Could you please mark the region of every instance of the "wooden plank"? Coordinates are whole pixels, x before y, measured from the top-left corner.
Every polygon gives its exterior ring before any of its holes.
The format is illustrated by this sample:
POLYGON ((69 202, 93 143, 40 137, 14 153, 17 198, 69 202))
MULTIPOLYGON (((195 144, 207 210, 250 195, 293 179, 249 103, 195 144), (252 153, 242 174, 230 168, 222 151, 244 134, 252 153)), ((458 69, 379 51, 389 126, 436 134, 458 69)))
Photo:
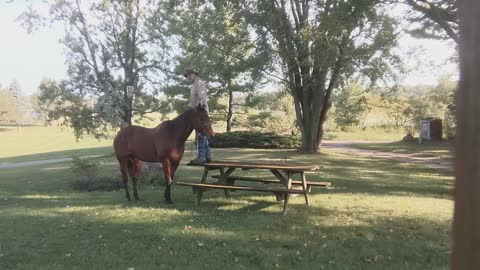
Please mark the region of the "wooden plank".
POLYGON ((257 163, 236 162, 232 161, 216 161, 208 163, 200 164, 186 164, 189 166, 201 166, 209 168, 223 168, 227 167, 231 168, 250 169, 265 169, 280 170, 296 172, 307 171, 318 171, 320 168, 320 166, 312 165, 307 165, 285 164, 279 164, 257 163))
MULTIPOLYGON (((247 181, 256 182, 260 182, 266 184, 280 184, 282 183, 278 180, 260 179, 259 179, 251 177, 235 176, 231 176, 227 177, 227 179, 236 180, 247 181)), ((331 182, 317 182, 307 181, 307 186, 326 187, 331 187, 331 182)), ((294 185, 302 185, 302 181, 292 181, 293 186, 294 185)), ((214 178, 220 178, 220 175, 215 175, 211 177, 214 178)))
POLYGON ((302 190, 290 189, 291 190, 284 189, 274 189, 260 188, 245 186, 235 186, 237 185, 230 186, 211 184, 203 184, 184 182, 177 182, 176 185, 187 186, 189 186, 200 189, 226 189, 233 190, 254 191, 263 192, 284 193, 299 194, 303 194, 306 192, 302 190))

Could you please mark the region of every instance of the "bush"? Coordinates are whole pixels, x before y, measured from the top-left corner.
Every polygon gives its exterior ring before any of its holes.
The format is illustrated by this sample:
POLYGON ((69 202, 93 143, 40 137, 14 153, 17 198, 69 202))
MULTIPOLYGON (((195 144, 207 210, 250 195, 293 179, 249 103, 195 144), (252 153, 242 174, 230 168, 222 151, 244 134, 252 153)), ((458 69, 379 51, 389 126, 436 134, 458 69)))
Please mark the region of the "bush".
POLYGON ((84 177, 90 179, 94 179, 97 175, 99 170, 100 164, 101 163, 97 160, 91 159, 82 159, 76 156, 72 156, 72 162, 71 169, 74 174, 79 177, 84 177))
POLYGON ((164 178, 161 164, 157 163, 150 163, 142 162, 142 171, 139 180, 139 184, 143 186, 157 187, 161 186, 165 186, 165 178, 164 178))
POLYGON ((79 191, 89 191, 87 192, 96 191, 113 191, 118 190, 123 188, 123 184, 118 178, 112 177, 95 177, 91 178, 84 176, 79 177, 72 182, 72 189, 79 191))
POLYGON ((97 176, 101 165, 99 160, 93 159, 82 159, 73 155, 71 169, 73 173, 77 176, 71 184, 73 189, 79 191, 112 191, 117 190, 123 188, 123 184, 121 180, 117 177, 97 176))
POLYGON ((275 149, 292 149, 300 147, 301 143, 299 136, 283 135, 279 135, 272 133, 267 133, 244 131, 237 131, 239 132, 222 133, 216 134, 211 145, 212 148, 252 148, 275 149))

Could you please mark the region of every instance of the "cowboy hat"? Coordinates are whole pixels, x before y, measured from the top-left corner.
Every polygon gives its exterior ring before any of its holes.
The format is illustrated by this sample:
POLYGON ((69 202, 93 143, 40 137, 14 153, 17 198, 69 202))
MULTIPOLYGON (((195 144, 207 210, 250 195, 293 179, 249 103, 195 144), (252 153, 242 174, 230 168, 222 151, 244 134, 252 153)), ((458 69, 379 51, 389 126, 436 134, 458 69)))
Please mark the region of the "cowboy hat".
POLYGON ((192 68, 188 68, 183 75, 185 76, 183 77, 187 77, 189 74, 193 73, 197 75, 198 75, 198 72, 192 68))

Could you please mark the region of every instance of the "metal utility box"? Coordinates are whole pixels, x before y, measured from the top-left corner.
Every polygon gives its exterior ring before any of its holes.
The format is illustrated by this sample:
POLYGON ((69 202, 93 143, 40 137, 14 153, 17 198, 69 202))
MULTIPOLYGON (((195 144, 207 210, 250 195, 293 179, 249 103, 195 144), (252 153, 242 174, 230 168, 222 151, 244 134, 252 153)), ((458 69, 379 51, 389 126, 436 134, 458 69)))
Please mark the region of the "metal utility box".
POLYGON ((429 118, 422 119, 420 122, 420 135, 419 137, 420 141, 426 140, 429 141, 441 141, 442 139, 442 120, 437 118, 431 117, 427 117, 429 118))

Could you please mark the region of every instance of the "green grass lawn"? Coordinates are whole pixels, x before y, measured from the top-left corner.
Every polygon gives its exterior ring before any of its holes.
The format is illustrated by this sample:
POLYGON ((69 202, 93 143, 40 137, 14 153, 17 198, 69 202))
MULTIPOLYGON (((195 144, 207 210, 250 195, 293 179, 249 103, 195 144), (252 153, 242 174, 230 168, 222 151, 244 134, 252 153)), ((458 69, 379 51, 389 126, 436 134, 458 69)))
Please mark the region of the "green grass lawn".
MULTIPOLYGON (((282 205, 270 195, 235 191, 230 199, 224 198, 221 191, 205 192, 201 206, 195 206, 191 189, 179 186, 173 188, 173 206, 162 203, 163 188, 156 190, 146 188, 140 192, 141 203, 126 203, 123 191, 109 192, 76 192, 69 187, 74 178, 68 168, 69 162, 47 166, 0 170, 0 269, 258 269, 447 269, 450 250, 450 229, 453 203, 451 197, 453 178, 451 174, 397 162, 346 155, 326 149, 319 155, 304 155, 286 150, 214 149, 215 158, 251 161, 284 161, 324 165, 320 173, 309 174, 308 179, 314 181, 331 181, 336 188, 329 190, 314 190, 311 196, 311 207, 305 206, 302 197, 293 198, 287 216, 281 217, 282 205)), ((200 169, 182 165, 175 177, 180 181, 197 181, 201 176, 200 169)), ((117 165, 112 158, 103 158, 102 175, 118 175, 117 165)), ((261 175, 261 172, 247 171, 251 175, 261 175)), ((191 153, 186 153, 183 161, 188 161, 191 153)))
POLYGON ((15 127, 0 127, 0 163, 27 161, 43 159, 48 159, 69 157, 73 155, 95 155, 113 153, 112 139, 104 140, 98 140, 92 137, 87 136, 78 141, 76 140, 72 130, 69 128, 36 126, 30 127, 22 127, 20 134, 15 127))
POLYGON ((357 140, 368 141, 398 141, 402 139, 405 135, 405 133, 401 131, 394 131, 388 132, 384 130, 379 129, 377 130, 359 130, 348 132, 326 132, 324 136, 325 141, 326 140, 352 141, 359 141, 357 140))
POLYGON ((421 144, 417 142, 410 142, 396 141, 398 142, 384 143, 371 143, 353 144, 356 148, 381 151, 385 152, 389 152, 409 154, 419 157, 432 157, 442 159, 453 159, 453 146, 451 142, 425 142, 421 144))
MULTIPOLYGON (((72 130, 66 127, 54 127, 32 126, 30 127, 23 127, 21 133, 14 127, 0 127, 0 150, 0 163, 6 163, 37 160, 44 159, 50 159, 70 157, 73 155, 83 156, 88 155, 100 155, 113 153, 112 141, 113 137, 102 140, 98 140, 90 136, 86 136, 77 141, 72 130)), ((402 138, 402 134, 395 132, 374 131, 370 130, 366 131, 344 132, 326 132, 325 139, 346 141, 351 140, 388 141, 397 141, 402 138)))

